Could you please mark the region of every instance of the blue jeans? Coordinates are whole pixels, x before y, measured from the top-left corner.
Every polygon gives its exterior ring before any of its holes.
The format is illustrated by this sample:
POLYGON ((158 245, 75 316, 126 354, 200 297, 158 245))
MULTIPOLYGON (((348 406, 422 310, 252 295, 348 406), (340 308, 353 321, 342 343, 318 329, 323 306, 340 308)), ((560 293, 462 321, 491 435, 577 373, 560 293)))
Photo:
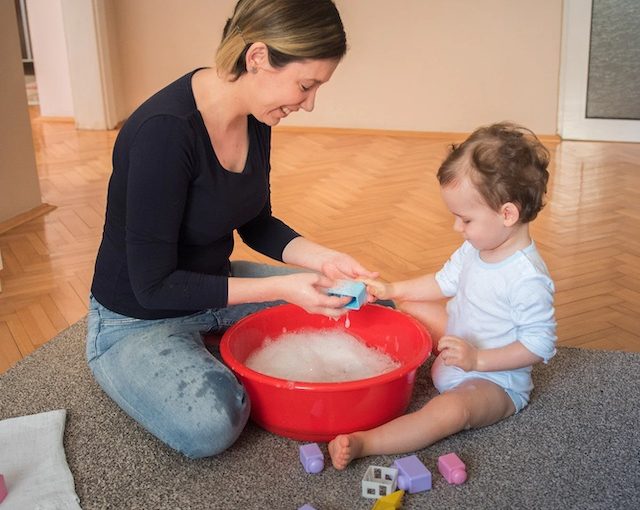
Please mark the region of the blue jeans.
MULTIPOLYGON (((89 365, 98 384, 127 414, 164 443, 191 458, 200 458, 214 455, 230 447, 239 436, 249 418, 250 404, 247 394, 232 372, 205 348, 200 334, 222 332, 245 316, 281 302, 242 304, 219 309, 209 309, 182 317, 153 320, 136 319, 113 312, 101 305, 94 297, 90 296, 86 352, 89 365)), ((261 277, 292 273, 293 269, 246 262, 233 262, 231 269, 233 277, 261 277)))

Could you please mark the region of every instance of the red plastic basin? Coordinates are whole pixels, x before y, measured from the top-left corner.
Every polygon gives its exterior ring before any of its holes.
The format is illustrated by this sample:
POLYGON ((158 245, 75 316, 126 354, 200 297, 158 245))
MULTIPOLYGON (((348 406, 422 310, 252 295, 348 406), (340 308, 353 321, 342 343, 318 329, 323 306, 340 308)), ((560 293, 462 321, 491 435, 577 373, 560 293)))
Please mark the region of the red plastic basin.
POLYGON ((408 315, 390 308, 377 305, 368 305, 335 321, 320 315, 311 315, 295 305, 286 304, 261 311, 244 318, 225 332, 219 345, 223 359, 234 372, 245 387, 251 401, 251 418, 261 427, 276 434, 302 441, 329 441, 338 434, 373 428, 404 413, 410 402, 417 368, 425 361, 431 352, 432 342, 428 332, 419 322, 408 315), (260 347, 267 338, 275 339, 283 333, 312 329, 331 329, 342 330, 371 346, 380 349, 400 363, 400 368, 374 377, 353 381, 324 383, 292 381, 262 374, 246 367, 244 363, 251 353, 260 347), (349 328, 344 327, 347 320, 351 323, 349 328))

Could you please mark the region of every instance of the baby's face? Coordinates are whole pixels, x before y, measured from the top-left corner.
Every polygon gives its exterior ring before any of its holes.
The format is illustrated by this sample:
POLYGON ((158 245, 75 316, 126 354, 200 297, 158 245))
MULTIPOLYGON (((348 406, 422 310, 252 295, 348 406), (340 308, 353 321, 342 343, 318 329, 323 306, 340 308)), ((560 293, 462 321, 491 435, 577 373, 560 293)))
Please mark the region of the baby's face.
POLYGON ((501 247, 508 238, 511 230, 505 223, 505 219, 502 213, 489 207, 468 178, 463 177, 441 188, 441 195, 448 209, 455 216, 453 229, 462 234, 463 238, 468 241, 477 249, 481 251, 491 251, 501 247))

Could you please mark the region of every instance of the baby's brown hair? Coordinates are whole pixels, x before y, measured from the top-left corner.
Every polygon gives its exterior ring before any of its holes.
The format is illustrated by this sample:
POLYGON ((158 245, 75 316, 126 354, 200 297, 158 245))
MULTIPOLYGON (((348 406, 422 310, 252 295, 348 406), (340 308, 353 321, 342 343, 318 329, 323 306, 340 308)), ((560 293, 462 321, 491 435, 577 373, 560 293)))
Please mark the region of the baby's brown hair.
POLYGON ((549 162, 549 152, 531 130, 509 122, 502 122, 476 129, 462 144, 452 146, 450 153, 438 170, 437 177, 441 186, 445 186, 467 175, 479 193, 491 208, 498 211, 503 204, 511 202, 517 206, 520 212, 520 222, 527 223, 535 219, 539 211, 543 208, 549 174, 547 170, 549 162))

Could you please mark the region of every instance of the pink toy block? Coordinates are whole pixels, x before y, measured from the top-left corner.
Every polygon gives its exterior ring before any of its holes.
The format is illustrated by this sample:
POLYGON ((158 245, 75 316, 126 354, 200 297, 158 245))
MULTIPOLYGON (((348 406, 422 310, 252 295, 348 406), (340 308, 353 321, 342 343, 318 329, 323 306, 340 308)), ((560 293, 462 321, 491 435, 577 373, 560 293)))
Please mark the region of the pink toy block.
POLYGON ((2 474, 0 474, 0 503, 5 499, 8 493, 4 478, 2 474))
POLYGON ((459 457, 454 453, 449 453, 438 458, 438 468, 443 477, 447 480, 448 483, 457 485, 465 482, 467 478, 466 467, 459 457))
POLYGON ((392 466, 399 470, 398 483, 398 488, 406 491, 410 493, 415 493, 432 489, 432 478, 431 473, 418 458, 415 454, 395 460, 392 466))
POLYGON ((315 474, 321 472, 324 467, 324 457, 317 443, 311 443, 300 446, 300 460, 306 472, 315 474))

